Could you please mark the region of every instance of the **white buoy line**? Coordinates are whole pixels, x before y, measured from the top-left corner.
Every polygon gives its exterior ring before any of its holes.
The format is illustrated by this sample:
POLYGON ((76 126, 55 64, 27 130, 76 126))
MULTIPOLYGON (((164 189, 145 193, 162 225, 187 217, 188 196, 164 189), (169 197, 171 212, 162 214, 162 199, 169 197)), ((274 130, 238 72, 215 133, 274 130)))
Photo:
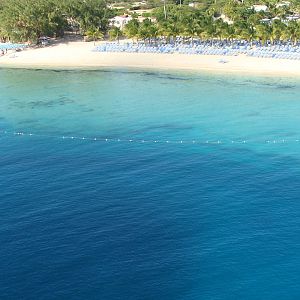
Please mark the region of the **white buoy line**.
POLYGON ((300 143, 300 139, 281 139, 259 140, 196 140, 198 139, 190 140, 179 140, 157 139, 144 139, 134 138, 130 139, 122 138, 114 138, 92 137, 81 136, 69 135, 65 135, 57 136, 59 135, 38 134, 29 132, 17 131, 12 131, 0 130, 0 135, 4 136, 6 135, 22 137, 41 137, 58 139, 67 140, 77 140, 107 142, 114 142, 141 143, 180 144, 198 144, 207 145, 240 144, 277 144, 296 143, 300 143))

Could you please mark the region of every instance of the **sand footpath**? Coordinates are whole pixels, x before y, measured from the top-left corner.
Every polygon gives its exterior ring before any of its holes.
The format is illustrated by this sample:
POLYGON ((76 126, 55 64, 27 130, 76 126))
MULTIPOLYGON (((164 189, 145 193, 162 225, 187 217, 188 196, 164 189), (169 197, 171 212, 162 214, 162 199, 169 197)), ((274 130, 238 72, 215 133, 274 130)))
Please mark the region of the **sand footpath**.
POLYGON ((94 43, 78 42, 71 42, 67 43, 63 43, 43 48, 31 49, 15 53, 8 53, 7 55, 0 57, 0 67, 31 68, 93 68, 110 67, 133 68, 175 70, 183 70, 206 71, 228 73, 239 73, 263 75, 276 76, 300 76, 300 61, 294 60, 263 58, 248 57, 244 55, 234 56, 202 55, 168 54, 136 53, 113 53, 93 52, 94 43))

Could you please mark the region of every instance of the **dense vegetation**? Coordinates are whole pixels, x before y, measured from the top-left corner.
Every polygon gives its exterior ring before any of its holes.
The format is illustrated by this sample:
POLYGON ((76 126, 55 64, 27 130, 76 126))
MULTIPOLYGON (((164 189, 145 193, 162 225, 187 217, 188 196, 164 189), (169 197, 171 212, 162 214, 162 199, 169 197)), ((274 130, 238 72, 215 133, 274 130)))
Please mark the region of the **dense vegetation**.
POLYGON ((173 40, 177 36, 182 36, 191 39, 198 37, 204 39, 245 39, 249 41, 258 40, 264 43, 268 41, 289 40, 295 42, 300 39, 300 23, 287 18, 293 15, 299 11, 299 1, 295 0, 288 5, 278 6, 279 1, 262 1, 258 3, 268 5, 268 10, 256 12, 252 7, 254 1, 250 0, 241 2, 236 0, 204 0, 196 3, 196 7, 188 7, 188 0, 148 0, 145 5, 155 7, 148 16, 153 17, 152 22, 149 18, 140 23, 135 17, 122 31, 118 28, 109 26, 109 19, 119 12, 110 8, 109 3, 104 0, 0 0, 0 38, 3 40, 36 42, 39 37, 44 36, 58 37, 63 35, 65 31, 74 31, 80 34, 99 39, 107 35, 112 39, 118 40, 121 36, 149 41, 154 41, 161 36, 165 37, 169 40, 173 40))
POLYGON ((83 0, 85 1, 72 0, 0 0, 0 35, 3 40, 9 39, 15 41, 36 41, 38 37, 45 36, 57 37, 63 35, 65 30, 77 30, 82 34, 86 34, 99 35, 107 30, 108 26, 108 19, 112 16, 112 12, 108 9, 106 3, 102 0, 83 0))
POLYGON ((295 42, 300 39, 300 21, 290 20, 286 18, 293 15, 298 8, 292 5, 288 7, 278 7, 274 4, 268 4, 269 9, 265 12, 255 12, 248 3, 237 3, 234 1, 228 1, 225 5, 221 7, 214 4, 209 6, 208 9, 195 9, 188 6, 172 5, 167 5, 165 12, 163 7, 155 9, 153 13, 158 21, 153 23, 149 20, 140 23, 135 20, 130 21, 124 31, 124 35, 128 37, 149 40, 155 39, 159 36, 163 36, 170 40, 175 39, 177 35, 192 39, 197 37, 203 39, 213 39, 213 38, 230 40, 235 39, 242 39, 250 41, 258 40, 264 43, 268 41, 272 42, 277 41, 290 41, 295 42), (224 16, 227 16, 224 22, 224 16))

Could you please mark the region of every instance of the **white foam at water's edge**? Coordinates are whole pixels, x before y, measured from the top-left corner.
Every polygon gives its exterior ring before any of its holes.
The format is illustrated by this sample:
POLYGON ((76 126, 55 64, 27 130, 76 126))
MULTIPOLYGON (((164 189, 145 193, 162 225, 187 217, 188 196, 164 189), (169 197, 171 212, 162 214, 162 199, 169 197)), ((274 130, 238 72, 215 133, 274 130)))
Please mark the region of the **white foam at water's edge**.
POLYGON ((130 138, 132 139, 124 138, 110 138, 96 137, 92 137, 73 135, 55 135, 35 133, 31 133, 20 131, 10 131, 2 130, 0 132, 0 136, 32 137, 39 137, 59 139, 65 140, 69 139, 70 140, 95 141, 108 143, 109 142, 114 142, 118 143, 122 142, 131 143, 148 143, 163 144, 161 143, 170 144, 187 144, 210 145, 238 144, 276 144, 299 143, 300 139, 286 139, 282 138, 278 139, 260 140, 239 140, 235 139, 227 140, 213 140, 215 139, 207 140, 199 140, 195 139, 191 140, 181 140, 159 139, 138 139, 130 138))

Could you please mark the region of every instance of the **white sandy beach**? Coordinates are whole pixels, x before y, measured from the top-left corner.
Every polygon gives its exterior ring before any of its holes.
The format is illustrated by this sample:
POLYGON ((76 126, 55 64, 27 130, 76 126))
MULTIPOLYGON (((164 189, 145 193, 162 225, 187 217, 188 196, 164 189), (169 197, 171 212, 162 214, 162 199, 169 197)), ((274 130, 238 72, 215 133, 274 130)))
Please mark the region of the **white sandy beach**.
POLYGON ((282 59, 260 58, 248 57, 244 55, 234 56, 200 55, 170 54, 130 53, 113 53, 93 52, 94 43, 78 42, 70 42, 68 43, 63 43, 43 48, 31 49, 15 53, 8 53, 7 55, 0 57, 0 67, 31 68, 92 68, 111 67, 155 69, 163 69, 205 71, 209 71, 227 73, 233 73, 235 72, 249 74, 281 76, 300 76, 300 61, 282 59), (226 60, 226 63, 220 63, 220 60, 226 60))

